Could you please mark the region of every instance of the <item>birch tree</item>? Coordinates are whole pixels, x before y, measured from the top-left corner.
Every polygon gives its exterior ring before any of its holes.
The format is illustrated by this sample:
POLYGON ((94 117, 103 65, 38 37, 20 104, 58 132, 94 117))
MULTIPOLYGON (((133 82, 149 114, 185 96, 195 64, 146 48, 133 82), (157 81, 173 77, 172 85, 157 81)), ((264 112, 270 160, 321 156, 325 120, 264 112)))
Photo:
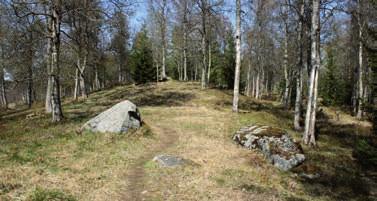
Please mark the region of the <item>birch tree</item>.
POLYGON ((358 119, 361 119, 363 115, 363 105, 365 101, 364 98, 364 93, 365 93, 364 89, 364 85, 363 81, 364 77, 364 50, 363 37, 363 33, 365 25, 362 12, 363 12, 362 6, 362 2, 361 0, 357 0, 357 13, 358 29, 359 27, 358 33, 359 40, 358 61, 358 66, 357 93, 357 115, 356 115, 358 119))
POLYGON ((311 67, 310 71, 308 91, 309 91, 305 122, 305 129, 303 137, 303 140, 306 145, 316 146, 315 130, 316 116, 317 105, 318 87, 318 77, 320 65, 320 0, 312 0, 312 18, 311 22, 312 26, 311 31, 311 35, 312 39, 311 44, 311 67))
POLYGON ((128 52, 127 46, 129 38, 128 25, 127 21, 127 17, 123 12, 122 10, 117 10, 114 15, 112 20, 112 24, 113 34, 111 44, 111 50, 114 52, 118 69, 118 81, 119 83, 128 82, 130 81, 130 70, 127 66, 127 62, 128 52))
POLYGON ((298 33, 297 35, 299 56, 297 65, 296 82, 296 96, 295 100, 294 117, 294 126, 295 130, 301 130, 300 120, 301 116, 302 101, 303 79, 304 50, 304 26, 305 4, 305 0, 300 0, 298 4, 299 8, 298 23, 298 33))
MULTIPOLYGON (((5 23, 2 22, 3 17, 2 16, 0 12, 0 15, 0 58, 0 99, 1 105, 5 108, 7 108, 8 103, 7 99, 5 81, 5 51, 6 30, 4 26, 5 23)), ((2 7, 1 9, 0 11, 2 11, 2 7)))
MULTIPOLYGON (((157 65, 159 68, 159 63, 161 63, 161 71, 160 76, 162 80, 166 79, 167 77, 166 72, 166 68, 167 46, 167 35, 168 13, 168 7, 167 0, 150 0, 149 3, 149 9, 151 13, 150 14, 155 18, 155 22, 156 24, 153 28, 157 29, 156 33, 158 33, 160 38, 159 39, 160 44, 159 45, 161 48, 161 61, 158 61, 158 57, 157 60, 157 65)), ((159 71, 156 72, 159 74, 159 71)))
POLYGON ((182 62, 182 80, 184 81, 188 81, 189 77, 188 70, 188 53, 189 47, 188 43, 189 35, 192 29, 191 18, 192 9, 193 5, 193 1, 191 0, 175 0, 174 3, 174 7, 176 10, 176 14, 177 20, 180 25, 178 26, 182 27, 182 34, 183 32, 182 40, 183 42, 181 50, 183 59, 182 62))
POLYGON ((288 66, 288 50, 289 30, 289 24, 288 19, 289 15, 288 13, 289 11, 287 7, 287 1, 285 1, 285 5, 281 5, 281 14, 283 22, 284 36, 283 47, 284 51, 283 56, 283 64, 284 78, 285 84, 283 97, 282 101, 284 105, 284 106, 287 110, 289 106, 290 95, 289 97, 290 87, 290 82, 288 66))
POLYGON ((208 65, 207 61, 208 43, 207 23, 208 18, 209 8, 207 0, 198 0, 197 3, 200 10, 201 20, 201 44, 202 60, 201 79, 201 88, 204 89, 207 87, 207 75, 208 65))
POLYGON ((241 0, 236 0, 236 30, 235 34, 236 46, 236 58, 235 75, 234 90, 233 105, 233 109, 232 107, 233 112, 238 112, 239 92, 240 76, 241 56, 241 0))
POLYGON ((52 84, 51 96, 52 116, 52 122, 60 122, 63 118, 63 113, 61 105, 60 88, 60 58, 61 32, 61 23, 63 11, 62 4, 62 0, 55 0, 50 2, 49 9, 49 17, 51 18, 49 22, 49 37, 51 41, 51 65, 50 77, 52 84))

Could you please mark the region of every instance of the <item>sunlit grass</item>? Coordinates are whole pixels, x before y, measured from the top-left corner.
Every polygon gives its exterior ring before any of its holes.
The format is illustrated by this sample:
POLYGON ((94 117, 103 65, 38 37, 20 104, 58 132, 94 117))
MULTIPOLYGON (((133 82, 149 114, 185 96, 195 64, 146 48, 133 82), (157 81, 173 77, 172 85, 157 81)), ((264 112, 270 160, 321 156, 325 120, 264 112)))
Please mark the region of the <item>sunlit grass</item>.
MULTIPOLYGON (((36 200, 48 197, 64 197, 75 200, 122 200, 127 184, 126 176, 129 169, 150 147, 159 143, 162 137, 171 129, 176 136, 174 144, 161 151, 165 153, 177 155, 191 160, 197 165, 168 169, 161 168, 151 161, 145 162, 142 166, 145 170, 145 196, 150 200, 305 200, 373 200, 369 192, 373 189, 373 182, 367 182, 362 175, 366 167, 359 162, 355 152, 355 143, 359 135, 367 136, 368 123, 355 121, 352 117, 344 113, 339 123, 330 118, 328 122, 320 124, 318 149, 303 147, 308 160, 303 165, 292 172, 281 172, 268 163, 260 153, 243 149, 234 144, 231 139, 234 132, 244 125, 261 124, 284 128, 297 140, 301 140, 301 133, 292 130, 292 112, 286 111, 275 102, 267 101, 258 101, 242 96, 240 104, 241 113, 236 114, 231 112, 232 92, 212 89, 202 91, 197 83, 182 83, 171 81, 157 85, 135 86, 121 86, 91 94, 88 100, 65 100, 64 109, 65 121, 61 124, 51 124, 49 115, 43 114, 43 104, 39 104, 30 110, 24 110, 8 112, 0 121, 0 200, 36 200), (129 99, 139 106, 145 125, 142 129, 124 135, 77 132, 84 122, 107 108, 125 99, 129 99), (321 173, 320 179, 310 180, 301 179, 299 173, 321 173), (26 115, 36 113, 32 119, 26 119, 26 115)), ((362 141, 358 143, 359 153, 369 153, 373 161, 374 150, 362 141)), ((334 112, 325 110, 331 116, 334 112)))

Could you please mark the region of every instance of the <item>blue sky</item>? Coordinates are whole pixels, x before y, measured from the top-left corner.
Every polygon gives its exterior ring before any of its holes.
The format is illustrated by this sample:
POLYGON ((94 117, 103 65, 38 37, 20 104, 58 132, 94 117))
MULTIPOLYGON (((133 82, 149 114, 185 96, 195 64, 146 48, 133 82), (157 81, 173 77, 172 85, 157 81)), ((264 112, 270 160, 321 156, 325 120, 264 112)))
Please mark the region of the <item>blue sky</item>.
MULTIPOLYGON (((140 25, 146 20, 147 12, 147 4, 148 0, 139 0, 137 4, 135 4, 134 9, 134 15, 130 17, 130 26, 133 30, 132 29, 133 32, 138 30, 140 29, 140 25)), ((226 8, 234 8, 235 6, 235 0, 225 0, 226 8)), ((235 20, 234 13, 227 13, 226 16, 227 14, 230 20, 231 18, 232 24, 234 18, 235 20)), ((171 1, 173 0, 169 0, 167 1, 171 1)))

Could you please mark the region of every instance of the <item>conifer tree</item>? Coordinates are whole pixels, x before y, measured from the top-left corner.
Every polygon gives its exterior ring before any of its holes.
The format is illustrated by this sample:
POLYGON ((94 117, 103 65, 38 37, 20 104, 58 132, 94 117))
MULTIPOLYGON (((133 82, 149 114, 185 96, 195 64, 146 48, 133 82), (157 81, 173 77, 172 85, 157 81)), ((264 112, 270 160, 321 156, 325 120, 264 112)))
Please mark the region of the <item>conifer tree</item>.
POLYGON ((148 37, 146 28, 144 25, 140 32, 138 32, 135 38, 133 45, 131 56, 131 62, 134 74, 134 81, 138 84, 143 84, 149 82, 155 81, 156 79, 156 70, 153 66, 153 58, 151 46, 151 43, 148 37))
POLYGON ((234 68, 236 61, 236 53, 235 44, 232 31, 228 31, 226 37, 226 45, 224 53, 224 64, 222 73, 223 73, 224 80, 226 81, 226 85, 228 89, 232 89, 234 86, 234 78, 235 68, 234 68))

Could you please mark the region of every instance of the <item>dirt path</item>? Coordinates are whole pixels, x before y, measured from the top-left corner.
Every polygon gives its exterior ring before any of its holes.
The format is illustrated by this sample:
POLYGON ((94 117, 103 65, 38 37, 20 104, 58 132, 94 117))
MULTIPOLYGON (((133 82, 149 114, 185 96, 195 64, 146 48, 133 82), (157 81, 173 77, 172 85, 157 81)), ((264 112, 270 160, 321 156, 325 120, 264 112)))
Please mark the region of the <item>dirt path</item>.
POLYGON ((145 177, 144 166, 147 162, 153 159, 153 157, 164 151, 170 147, 174 145, 178 138, 178 135, 173 129, 165 127, 158 125, 160 126, 152 126, 153 133, 156 133, 158 138, 154 144, 147 148, 146 152, 132 164, 126 176, 127 186, 125 193, 125 195, 122 200, 127 201, 140 201, 145 200, 145 196, 142 192, 146 190, 145 188, 144 177, 145 177))

